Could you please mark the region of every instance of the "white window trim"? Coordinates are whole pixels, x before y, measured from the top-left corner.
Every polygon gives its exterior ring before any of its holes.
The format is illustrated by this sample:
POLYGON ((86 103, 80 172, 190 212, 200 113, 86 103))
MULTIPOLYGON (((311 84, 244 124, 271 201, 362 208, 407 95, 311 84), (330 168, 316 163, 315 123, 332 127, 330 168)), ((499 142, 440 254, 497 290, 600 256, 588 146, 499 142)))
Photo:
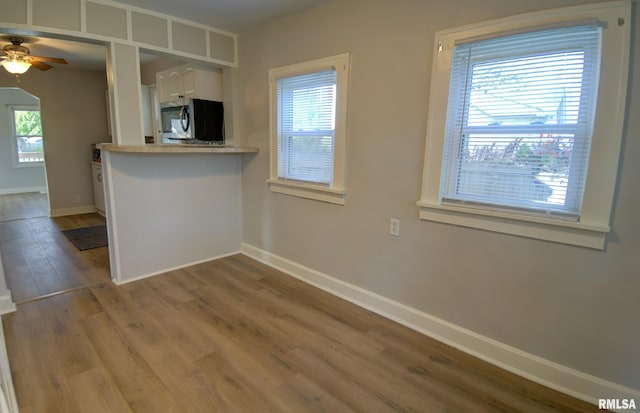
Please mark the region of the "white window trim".
POLYGON ((606 237, 610 230, 610 220, 618 170, 625 114, 629 65, 631 13, 631 0, 624 0, 536 12, 437 32, 435 38, 426 145, 421 198, 418 202, 421 219, 598 249, 604 249, 606 237), (444 205, 440 199, 441 172, 452 54, 455 42, 464 39, 477 38, 520 31, 529 27, 533 28, 591 18, 595 18, 604 24, 602 43, 601 77, 598 89, 598 98, 585 191, 579 222, 569 222, 551 218, 454 205, 444 205), (625 22, 619 26, 620 18, 625 22))
POLYGON ((36 162, 28 162, 20 163, 19 160, 18 148, 15 124, 14 110, 41 111, 40 106, 26 105, 8 105, 9 115, 10 120, 11 118, 11 133, 12 156, 13 168, 23 168, 44 167, 44 161, 36 162))
POLYGON ((270 95, 270 177, 267 181, 272 192, 290 195, 337 204, 344 205, 346 197, 345 181, 346 133, 348 94, 348 87, 350 68, 350 53, 346 53, 338 55, 276 68, 269 69, 270 95), (277 108, 277 78, 286 77, 324 70, 335 67, 337 90, 333 170, 332 186, 280 179, 278 175, 277 108))

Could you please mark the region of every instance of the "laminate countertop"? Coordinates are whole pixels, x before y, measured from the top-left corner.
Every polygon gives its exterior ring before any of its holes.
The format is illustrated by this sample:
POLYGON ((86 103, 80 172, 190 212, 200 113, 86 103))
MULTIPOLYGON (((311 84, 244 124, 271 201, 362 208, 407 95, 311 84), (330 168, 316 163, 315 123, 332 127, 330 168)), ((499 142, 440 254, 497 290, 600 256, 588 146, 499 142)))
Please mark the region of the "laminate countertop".
POLYGON ((120 145, 109 143, 99 144, 100 149, 109 152, 164 154, 182 154, 197 153, 226 154, 258 153, 258 148, 253 147, 231 146, 199 145, 192 144, 184 145, 156 144, 134 145, 120 145))

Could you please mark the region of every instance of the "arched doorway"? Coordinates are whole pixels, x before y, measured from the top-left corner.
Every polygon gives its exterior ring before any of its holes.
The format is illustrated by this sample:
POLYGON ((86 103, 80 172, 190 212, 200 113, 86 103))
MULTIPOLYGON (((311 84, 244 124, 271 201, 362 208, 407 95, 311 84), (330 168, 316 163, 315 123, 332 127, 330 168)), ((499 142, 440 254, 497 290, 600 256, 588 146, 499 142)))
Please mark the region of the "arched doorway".
POLYGON ((49 207, 44 152, 44 133, 41 120, 40 102, 39 98, 17 87, 1 87, 0 92, 0 221, 5 221, 43 216, 49 216, 49 207))

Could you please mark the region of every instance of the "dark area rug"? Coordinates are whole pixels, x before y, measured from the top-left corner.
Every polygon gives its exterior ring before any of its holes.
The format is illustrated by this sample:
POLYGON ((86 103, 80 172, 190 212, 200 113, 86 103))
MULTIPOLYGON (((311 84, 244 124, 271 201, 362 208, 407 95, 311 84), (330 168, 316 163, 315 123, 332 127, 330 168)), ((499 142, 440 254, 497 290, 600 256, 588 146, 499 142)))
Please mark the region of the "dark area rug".
POLYGON ((80 250, 85 250, 108 246, 107 233, 106 225, 99 225, 101 226, 84 227, 75 229, 63 230, 62 233, 80 250))

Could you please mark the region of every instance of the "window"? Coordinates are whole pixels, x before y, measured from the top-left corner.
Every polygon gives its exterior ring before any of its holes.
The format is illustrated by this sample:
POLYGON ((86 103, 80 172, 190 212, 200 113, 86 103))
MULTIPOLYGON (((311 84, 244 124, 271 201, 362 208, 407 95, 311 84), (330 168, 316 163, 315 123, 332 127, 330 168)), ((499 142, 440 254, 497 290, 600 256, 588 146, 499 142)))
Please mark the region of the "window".
POLYGON ((628 68, 630 10, 627 1, 608 4, 575 7, 525 15, 437 33, 428 135, 420 215, 424 219, 596 248, 603 248, 609 224, 621 140, 628 68))
POLYGON ((344 182, 344 172, 346 117, 349 65, 349 54, 336 56, 270 70, 271 94, 271 170, 269 182, 271 191, 340 204, 344 204, 345 195, 344 182))
POLYGON ((11 107, 16 153, 15 162, 15 166, 40 166, 44 160, 43 144, 42 129, 40 117, 40 109, 31 107, 11 107))

